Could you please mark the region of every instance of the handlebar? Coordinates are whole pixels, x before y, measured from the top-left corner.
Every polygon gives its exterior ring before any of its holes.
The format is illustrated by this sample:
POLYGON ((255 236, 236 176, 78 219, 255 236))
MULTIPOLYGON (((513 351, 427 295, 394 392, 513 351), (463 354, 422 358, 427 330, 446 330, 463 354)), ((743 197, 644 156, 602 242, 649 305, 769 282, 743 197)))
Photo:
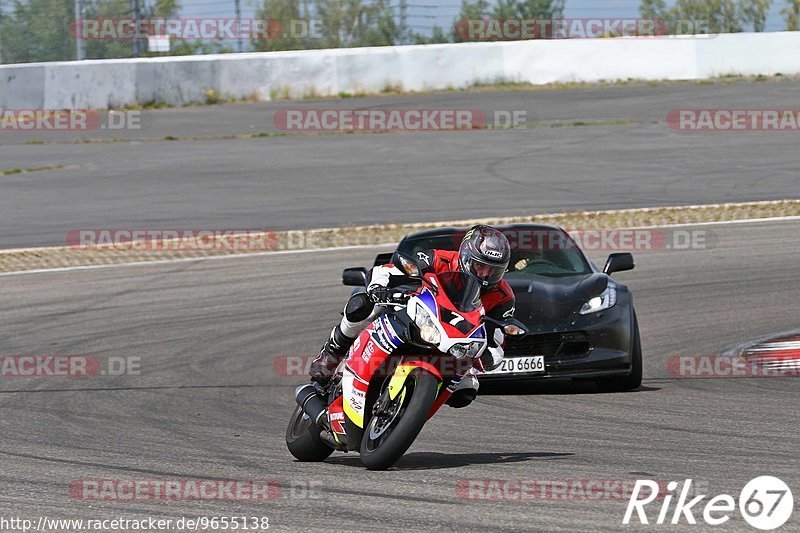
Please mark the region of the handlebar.
POLYGON ((393 292, 390 297, 387 301, 383 301, 375 302, 375 306, 394 307, 403 307, 407 304, 409 299, 414 293, 414 291, 405 291, 399 290, 393 292))

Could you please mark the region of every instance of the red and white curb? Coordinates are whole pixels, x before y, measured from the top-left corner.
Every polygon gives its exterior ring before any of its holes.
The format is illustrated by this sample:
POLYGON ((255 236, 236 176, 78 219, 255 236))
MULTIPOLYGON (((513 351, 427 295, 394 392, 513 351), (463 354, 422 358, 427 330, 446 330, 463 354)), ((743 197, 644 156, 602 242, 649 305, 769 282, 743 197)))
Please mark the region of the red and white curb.
POLYGON ((770 370, 800 370, 800 334, 791 334, 759 342, 744 349, 741 354, 747 361, 757 363, 770 370))

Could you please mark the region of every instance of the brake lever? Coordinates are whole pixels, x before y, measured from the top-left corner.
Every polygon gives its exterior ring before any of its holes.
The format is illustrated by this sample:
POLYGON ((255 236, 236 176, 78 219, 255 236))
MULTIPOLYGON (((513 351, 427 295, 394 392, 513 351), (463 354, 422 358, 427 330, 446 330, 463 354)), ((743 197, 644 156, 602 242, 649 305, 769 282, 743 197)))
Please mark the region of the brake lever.
POLYGON ((378 302, 374 304, 377 306, 383 306, 387 307, 392 306, 405 306, 413 293, 401 292, 397 292, 392 295, 388 301, 382 302, 378 302))

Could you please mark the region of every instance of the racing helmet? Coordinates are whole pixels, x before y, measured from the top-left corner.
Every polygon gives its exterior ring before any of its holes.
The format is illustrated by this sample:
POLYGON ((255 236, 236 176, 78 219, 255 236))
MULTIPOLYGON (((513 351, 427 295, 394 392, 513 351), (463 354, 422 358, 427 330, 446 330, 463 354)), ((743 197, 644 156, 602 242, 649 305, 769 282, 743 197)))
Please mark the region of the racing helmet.
POLYGON ((504 234, 498 230, 489 226, 481 225, 476 225, 467 232, 459 247, 459 269, 466 274, 474 278, 484 287, 493 287, 500 282, 508 267, 511 256, 510 243, 504 234))

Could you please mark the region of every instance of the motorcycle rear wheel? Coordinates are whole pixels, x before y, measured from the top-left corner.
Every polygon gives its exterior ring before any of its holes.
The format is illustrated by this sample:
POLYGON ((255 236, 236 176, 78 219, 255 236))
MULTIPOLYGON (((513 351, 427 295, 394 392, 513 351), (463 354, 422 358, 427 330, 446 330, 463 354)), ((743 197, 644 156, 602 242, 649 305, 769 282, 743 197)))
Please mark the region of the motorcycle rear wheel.
POLYGON ((322 440, 319 434, 321 429, 308 418, 303 416, 304 414, 300 407, 296 406, 288 425, 286 433, 286 439, 287 447, 294 457, 300 461, 305 462, 319 462, 324 460, 331 455, 334 450, 322 440))

